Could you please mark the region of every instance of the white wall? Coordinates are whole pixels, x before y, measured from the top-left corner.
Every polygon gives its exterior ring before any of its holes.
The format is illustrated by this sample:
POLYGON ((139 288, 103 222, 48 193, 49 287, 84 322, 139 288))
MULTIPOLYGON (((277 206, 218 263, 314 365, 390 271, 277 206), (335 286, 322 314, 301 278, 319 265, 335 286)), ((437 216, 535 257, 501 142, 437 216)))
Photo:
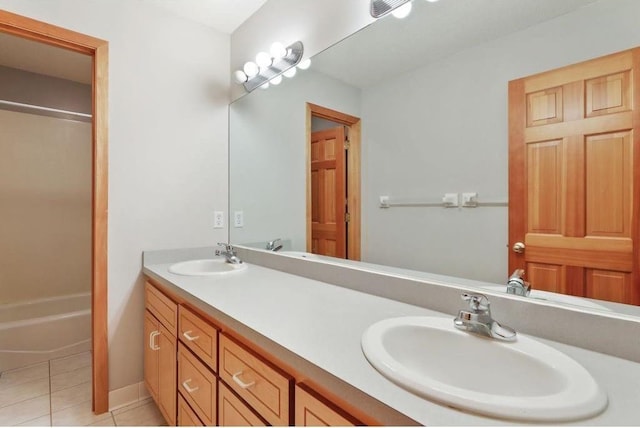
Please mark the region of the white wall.
POLYGON ((293 79, 285 79, 281 85, 264 90, 258 89, 249 95, 234 102, 230 108, 230 133, 232 137, 230 144, 230 211, 242 210, 244 214, 244 228, 230 227, 230 242, 251 244, 280 238, 291 241, 292 249, 306 252, 306 102, 313 103, 358 117, 360 113, 360 91, 325 75, 308 70, 299 72, 293 79))
POLYGON ((640 2, 632 0, 598 2, 495 41, 460 52, 434 64, 363 91, 363 260, 500 283, 504 282, 507 274, 508 213, 506 208, 447 209, 431 208, 378 208, 378 195, 386 195, 408 198, 438 199, 446 192, 478 192, 481 201, 507 200, 508 187, 507 88, 510 80, 637 46, 640 42, 637 19, 640 15, 640 2))
MULTIPOLYGON (((240 69, 246 61, 253 60, 259 51, 268 51, 272 42, 279 41, 287 45, 296 41, 302 41, 304 46, 304 58, 311 57, 374 21, 369 12, 369 0, 269 0, 231 35, 230 71, 240 69)), ((241 85, 233 84, 231 90, 232 99, 236 99, 245 93, 241 85)))
POLYGON ((0 304, 32 300, 47 297, 90 292, 91 283, 91 124, 30 114, 0 110, 0 219, 0 304))
POLYGON ((227 228, 213 230, 213 211, 227 209, 227 125, 229 78, 229 38, 208 27, 176 17, 161 9, 130 0, 0 0, 0 8, 87 34, 109 41, 109 176, 108 293, 110 390, 141 381, 143 376, 143 286, 140 275, 142 250, 204 246, 227 239, 227 228))

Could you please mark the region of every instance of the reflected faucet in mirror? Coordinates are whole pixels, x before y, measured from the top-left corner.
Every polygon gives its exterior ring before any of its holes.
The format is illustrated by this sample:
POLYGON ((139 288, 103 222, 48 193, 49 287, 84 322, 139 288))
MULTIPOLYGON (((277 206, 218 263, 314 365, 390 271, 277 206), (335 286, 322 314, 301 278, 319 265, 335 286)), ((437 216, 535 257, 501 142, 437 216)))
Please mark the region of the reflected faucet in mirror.
POLYGON ((269 241, 266 245, 266 250, 271 251, 277 252, 283 248, 283 246, 281 238, 276 238, 276 239, 269 241))
POLYGON ((507 293, 526 297, 530 295, 531 290, 531 286, 529 282, 524 281, 523 277, 525 273, 524 269, 516 269, 509 278, 507 286, 507 293))

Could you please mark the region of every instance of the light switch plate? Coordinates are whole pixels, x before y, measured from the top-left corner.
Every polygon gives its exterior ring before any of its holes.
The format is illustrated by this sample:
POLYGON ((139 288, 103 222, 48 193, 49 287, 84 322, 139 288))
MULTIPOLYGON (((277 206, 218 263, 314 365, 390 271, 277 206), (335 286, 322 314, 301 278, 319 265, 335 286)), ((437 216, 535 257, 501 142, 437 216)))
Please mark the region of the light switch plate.
POLYGON ((442 199, 442 202, 445 208, 452 208, 460 206, 459 205, 459 194, 457 193, 445 193, 445 194, 442 199))
POLYGON ((478 193, 476 192, 465 192, 467 193, 462 193, 462 206, 465 207, 477 207, 478 205, 478 193))

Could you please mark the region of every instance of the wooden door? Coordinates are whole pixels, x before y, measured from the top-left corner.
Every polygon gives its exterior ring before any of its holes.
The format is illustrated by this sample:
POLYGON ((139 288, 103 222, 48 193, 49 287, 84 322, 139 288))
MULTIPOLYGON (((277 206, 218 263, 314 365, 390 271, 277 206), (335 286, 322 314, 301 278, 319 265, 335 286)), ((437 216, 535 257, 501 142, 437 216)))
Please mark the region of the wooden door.
POLYGON ((145 384, 151 396, 157 401, 158 397, 158 357, 157 346, 159 333, 159 323, 149 312, 145 310, 144 323, 144 378, 145 384))
POLYGON ((509 272, 522 267, 533 288, 580 296, 640 305, 639 248, 640 174, 640 48, 638 48, 509 82, 509 272), (517 242, 524 243, 524 249, 520 254, 512 249, 517 242))
POLYGON ((315 132, 311 133, 311 189, 312 253, 342 258, 347 258, 347 241, 346 214, 347 210, 346 187, 346 167, 345 134, 344 127, 340 126, 329 130, 315 132))

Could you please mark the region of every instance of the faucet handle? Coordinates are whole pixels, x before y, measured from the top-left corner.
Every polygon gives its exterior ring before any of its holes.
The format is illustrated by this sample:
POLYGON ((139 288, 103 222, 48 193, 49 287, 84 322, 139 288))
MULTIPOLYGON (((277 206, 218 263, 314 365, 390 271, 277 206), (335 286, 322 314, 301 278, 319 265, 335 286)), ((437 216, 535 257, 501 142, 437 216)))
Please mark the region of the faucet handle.
POLYGON ((233 251, 233 248, 231 244, 225 243, 220 243, 220 242, 216 244, 219 246, 224 247, 225 251, 233 251))
POLYGON ((480 312, 488 312, 490 307, 490 303, 488 299, 485 295, 481 294, 469 293, 463 293, 461 296, 462 300, 467 301, 471 310, 477 313, 480 312))

